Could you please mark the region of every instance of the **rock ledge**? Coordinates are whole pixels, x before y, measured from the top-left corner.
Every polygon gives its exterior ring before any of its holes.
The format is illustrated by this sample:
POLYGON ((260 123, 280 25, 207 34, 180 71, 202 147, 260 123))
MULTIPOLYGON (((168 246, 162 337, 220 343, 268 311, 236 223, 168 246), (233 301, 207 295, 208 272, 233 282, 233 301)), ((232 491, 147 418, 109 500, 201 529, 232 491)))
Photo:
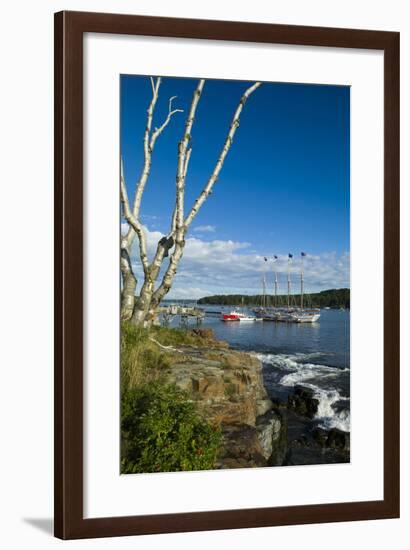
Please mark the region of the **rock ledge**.
POLYGON ((282 462, 284 453, 281 449, 284 439, 283 435, 284 427, 281 413, 275 409, 267 394, 263 383, 262 364, 257 358, 247 353, 231 350, 206 334, 206 346, 179 348, 177 353, 171 354, 171 364, 167 376, 169 383, 174 383, 183 390, 187 391, 192 400, 196 402, 201 415, 210 423, 220 427, 222 434, 222 444, 216 468, 244 468, 274 465, 282 462))

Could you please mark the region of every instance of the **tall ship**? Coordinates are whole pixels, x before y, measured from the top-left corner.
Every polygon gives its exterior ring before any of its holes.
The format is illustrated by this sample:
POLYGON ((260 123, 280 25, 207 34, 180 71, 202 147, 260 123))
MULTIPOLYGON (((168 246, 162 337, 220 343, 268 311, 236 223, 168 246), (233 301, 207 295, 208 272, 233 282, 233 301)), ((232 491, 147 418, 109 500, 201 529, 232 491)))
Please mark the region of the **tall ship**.
MULTIPOLYGON (((305 308, 304 297, 304 259, 306 256, 306 252, 301 252, 300 290, 300 306, 291 305, 292 294, 291 289, 292 285, 291 280, 291 263, 293 260, 293 254, 288 253, 287 272, 287 303, 286 307, 278 307, 278 285, 277 270, 274 268, 274 302, 273 307, 267 307, 266 288, 265 276, 263 279, 263 288, 262 307, 258 308, 255 312, 258 317, 262 317, 264 321, 270 321, 296 323, 312 323, 318 321, 320 317, 320 309, 314 308, 305 308)), ((274 256, 273 260, 275 264, 278 257, 274 256)), ((264 258, 266 263, 267 258, 264 258)))

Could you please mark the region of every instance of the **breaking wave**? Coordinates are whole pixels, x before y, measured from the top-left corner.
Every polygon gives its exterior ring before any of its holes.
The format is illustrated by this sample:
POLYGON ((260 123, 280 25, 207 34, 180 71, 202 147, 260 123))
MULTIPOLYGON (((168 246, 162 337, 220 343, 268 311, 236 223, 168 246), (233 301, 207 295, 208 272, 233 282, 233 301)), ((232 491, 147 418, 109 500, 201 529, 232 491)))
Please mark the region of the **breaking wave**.
POLYGON ((307 362, 325 355, 322 353, 296 353, 291 355, 283 354, 270 354, 256 353, 255 355, 265 364, 271 365, 281 373, 278 383, 282 386, 287 387, 293 387, 297 385, 303 386, 312 390, 315 398, 319 401, 317 413, 315 417, 321 427, 326 429, 337 428, 344 431, 350 431, 350 412, 347 408, 343 408, 335 406, 338 402, 350 400, 349 398, 343 397, 337 389, 324 389, 311 382, 316 379, 325 380, 338 377, 343 372, 349 372, 349 368, 339 368, 317 363, 307 362))
POLYGON ((302 363, 300 362, 305 361, 322 356, 324 354, 319 352, 313 353, 295 353, 290 355, 288 354, 275 354, 255 353, 254 355, 265 364, 270 364, 276 367, 287 369, 295 369, 299 367, 302 363))
POLYGON ((338 410, 333 407, 338 402, 344 399, 337 390, 324 390, 312 384, 304 384, 304 386, 310 388, 314 393, 314 397, 319 400, 318 409, 315 417, 319 422, 319 426, 326 429, 337 428, 348 433, 350 430, 350 411, 347 409, 338 410))

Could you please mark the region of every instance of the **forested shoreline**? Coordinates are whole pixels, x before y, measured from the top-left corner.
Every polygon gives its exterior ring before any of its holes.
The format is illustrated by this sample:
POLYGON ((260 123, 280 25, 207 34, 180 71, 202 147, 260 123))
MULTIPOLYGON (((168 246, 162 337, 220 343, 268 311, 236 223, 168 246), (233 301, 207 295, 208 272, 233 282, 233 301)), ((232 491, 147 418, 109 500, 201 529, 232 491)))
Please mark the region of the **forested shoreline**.
MULTIPOLYGON (((264 297, 261 295, 249 295, 233 294, 231 295, 214 295, 201 298, 196 302, 201 305, 218 305, 249 306, 262 305, 265 299, 268 306, 287 306, 287 295, 278 295, 276 298, 270 294, 264 297)), ((304 302, 307 307, 311 307, 350 308, 350 289, 346 288, 336 289, 325 290, 317 293, 304 294, 304 302)), ((300 305, 300 295, 291 295, 291 305, 300 305)))

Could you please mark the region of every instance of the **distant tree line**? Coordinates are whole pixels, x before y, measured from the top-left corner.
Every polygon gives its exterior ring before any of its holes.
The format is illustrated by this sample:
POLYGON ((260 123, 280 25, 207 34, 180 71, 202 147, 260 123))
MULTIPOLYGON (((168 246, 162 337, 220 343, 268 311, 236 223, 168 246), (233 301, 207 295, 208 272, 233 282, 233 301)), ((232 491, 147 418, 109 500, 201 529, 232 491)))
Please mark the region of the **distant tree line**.
MULTIPOLYGON (((246 295, 234 294, 232 295, 216 295, 204 297, 198 300, 197 304, 206 305, 219 305, 248 306, 263 305, 264 303, 268 306, 275 306, 279 307, 287 305, 287 295, 277 295, 276 300, 274 295, 246 295)), ((340 289, 331 289, 304 295, 304 305, 307 307, 313 307, 350 308, 350 289, 346 288, 340 289)), ((291 305, 300 305, 300 295, 292 295, 290 301, 291 305)))

